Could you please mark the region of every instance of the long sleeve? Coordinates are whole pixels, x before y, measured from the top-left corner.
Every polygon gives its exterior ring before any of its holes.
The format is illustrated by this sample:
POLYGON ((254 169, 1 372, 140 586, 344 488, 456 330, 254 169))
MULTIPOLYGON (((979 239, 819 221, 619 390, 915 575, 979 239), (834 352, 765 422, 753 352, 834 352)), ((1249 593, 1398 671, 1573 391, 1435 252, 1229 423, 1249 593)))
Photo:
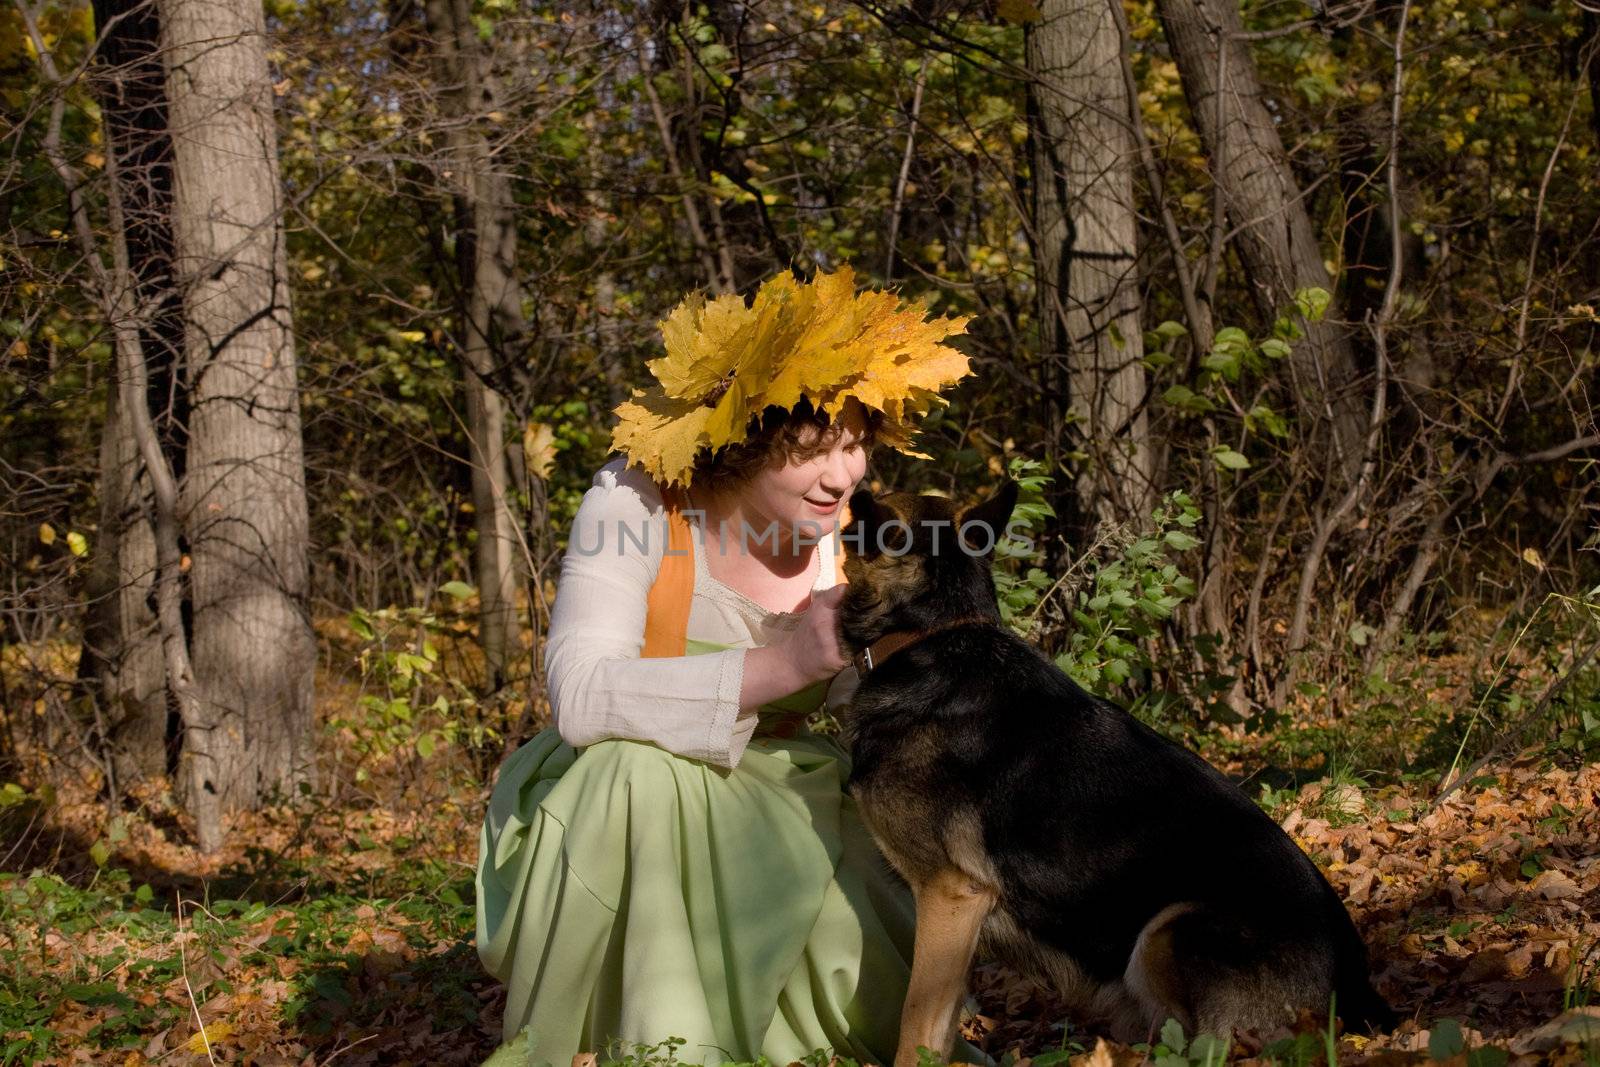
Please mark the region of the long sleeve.
POLYGON ((659 491, 648 477, 616 460, 602 468, 579 506, 565 555, 545 650, 545 668, 555 726, 563 739, 577 748, 610 738, 649 741, 673 753, 727 767, 735 766, 754 728, 753 715, 739 721, 744 649, 689 656, 641 659, 647 599, 665 551, 666 525, 659 491))

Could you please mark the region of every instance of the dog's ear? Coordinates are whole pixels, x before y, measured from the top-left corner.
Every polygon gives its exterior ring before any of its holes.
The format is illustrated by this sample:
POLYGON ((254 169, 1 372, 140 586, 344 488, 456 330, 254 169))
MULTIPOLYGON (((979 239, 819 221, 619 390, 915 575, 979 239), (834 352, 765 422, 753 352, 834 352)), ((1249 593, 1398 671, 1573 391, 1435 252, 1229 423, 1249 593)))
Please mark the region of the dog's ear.
POLYGON ((894 517, 888 509, 879 506, 869 490, 862 489, 853 494, 848 503, 850 521, 841 528, 841 539, 854 555, 868 557, 876 548, 878 537, 878 530, 882 523, 894 517))
POLYGON ((963 544, 971 551, 984 555, 992 553, 994 547, 1004 535, 1006 527, 1018 498, 1019 488, 1015 481, 1008 479, 986 499, 963 510, 956 521, 963 544))

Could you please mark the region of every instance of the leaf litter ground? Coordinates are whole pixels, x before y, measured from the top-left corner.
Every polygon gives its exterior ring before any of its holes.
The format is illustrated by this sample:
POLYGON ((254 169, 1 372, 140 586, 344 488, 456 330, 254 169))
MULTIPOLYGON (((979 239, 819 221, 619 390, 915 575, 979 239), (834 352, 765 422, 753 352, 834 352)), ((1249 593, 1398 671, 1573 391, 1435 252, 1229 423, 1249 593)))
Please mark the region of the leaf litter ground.
MULTIPOLYGON (((390 1065, 478 1063, 498 1044, 503 991, 480 970, 472 944, 472 867, 485 792, 441 755, 396 783, 368 758, 369 782, 335 789, 341 803, 305 802, 238 819, 221 854, 202 858, 189 847, 185 819, 161 792, 140 793, 114 822, 89 789, 11 805, 0 850, 0 1063, 188 1064, 202 1063, 390 1065)), ((1377 985, 1404 1018, 1391 1035, 1338 1038, 1337 1057, 1343 1063, 1600 1063, 1600 1011, 1589 1008, 1600 929, 1600 766, 1564 766, 1530 758, 1492 767, 1433 810, 1426 789, 1309 786, 1276 796, 1275 817, 1324 870, 1346 901, 1370 948, 1377 985)), ((1019 1064, 1195 1063, 1153 1034, 1149 1048, 1117 1047, 1070 1023, 1045 990, 998 967, 982 966, 974 981, 977 1008, 963 1028, 982 1048, 1019 1064)), ((1325 1062, 1323 1021, 1306 1019, 1299 1034, 1243 1035, 1230 1050, 1235 1062, 1325 1062)), ((350 783, 354 756, 340 744, 324 780, 350 783)))

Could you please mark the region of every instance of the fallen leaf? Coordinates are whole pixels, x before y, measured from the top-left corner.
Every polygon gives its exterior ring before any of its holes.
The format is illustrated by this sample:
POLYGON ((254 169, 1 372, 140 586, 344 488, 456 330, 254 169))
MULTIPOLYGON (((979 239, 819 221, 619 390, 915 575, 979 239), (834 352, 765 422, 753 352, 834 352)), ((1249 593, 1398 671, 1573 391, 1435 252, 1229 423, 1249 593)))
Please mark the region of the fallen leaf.
POLYGON ((1547 1052, 1565 1044, 1586 1044, 1591 1041, 1600 1040, 1600 1007, 1581 1007, 1567 1012, 1545 1024, 1512 1040, 1511 1051, 1521 1054, 1547 1052))
POLYGON ((1557 870, 1546 870, 1538 875, 1530 884, 1530 889, 1546 900, 1559 900, 1580 895, 1582 890, 1569 876, 1557 870))
POLYGON ((1500 977, 1507 972, 1507 954, 1499 949, 1489 949, 1473 955, 1457 979, 1462 983, 1470 984, 1500 977))
POLYGON ((191 1036, 184 1046, 185 1050, 196 1055, 205 1054, 208 1044, 215 1046, 233 1033, 233 1026, 227 1020, 218 1020, 208 1024, 191 1036))

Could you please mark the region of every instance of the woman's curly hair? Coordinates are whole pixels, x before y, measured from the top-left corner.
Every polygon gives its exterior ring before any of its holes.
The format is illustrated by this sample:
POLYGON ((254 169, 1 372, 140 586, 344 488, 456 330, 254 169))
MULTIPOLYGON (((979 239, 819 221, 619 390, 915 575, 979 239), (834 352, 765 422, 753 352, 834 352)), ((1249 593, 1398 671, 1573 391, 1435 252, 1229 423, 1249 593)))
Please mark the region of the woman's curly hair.
MULTIPOLYGON (((694 484, 707 484, 719 489, 744 483, 765 467, 781 467, 786 462, 802 462, 828 451, 843 431, 842 425, 832 420, 826 413, 815 410, 807 399, 802 398, 792 410, 770 405, 752 422, 746 440, 700 457, 695 464, 693 478, 694 484)), ((870 450, 883 417, 881 412, 868 409, 863 446, 870 450)))

